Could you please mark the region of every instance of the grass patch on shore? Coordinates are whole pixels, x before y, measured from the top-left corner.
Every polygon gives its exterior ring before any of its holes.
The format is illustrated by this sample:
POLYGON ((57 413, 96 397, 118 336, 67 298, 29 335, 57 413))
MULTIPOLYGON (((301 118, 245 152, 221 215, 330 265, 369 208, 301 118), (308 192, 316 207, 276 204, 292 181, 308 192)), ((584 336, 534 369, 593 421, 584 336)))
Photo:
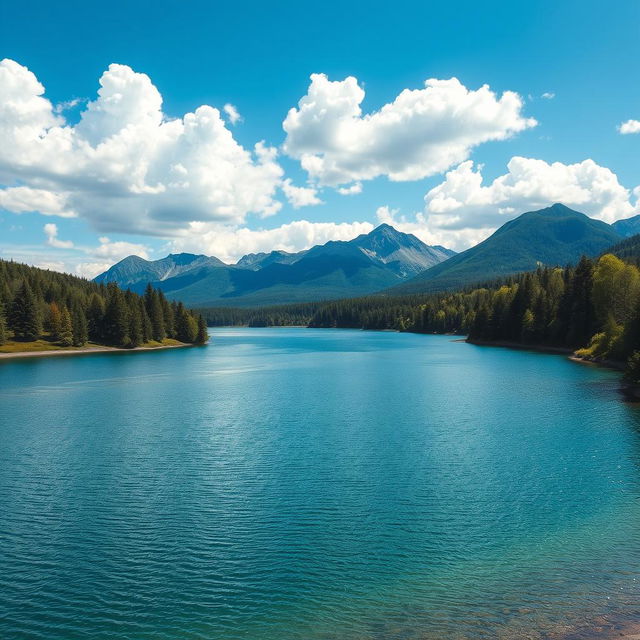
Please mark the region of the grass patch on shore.
MULTIPOLYGON (((115 347, 97 343, 89 342, 82 346, 64 346, 54 341, 49 336, 45 336, 35 341, 23 341, 10 339, 2 345, 0 345, 0 354, 4 353, 7 354, 52 351, 89 351, 93 349, 110 349, 126 351, 127 347, 115 347)), ((180 346, 185 344, 177 340, 170 338, 166 338, 162 341, 150 341, 140 345, 140 348, 160 348, 170 346, 180 346)))

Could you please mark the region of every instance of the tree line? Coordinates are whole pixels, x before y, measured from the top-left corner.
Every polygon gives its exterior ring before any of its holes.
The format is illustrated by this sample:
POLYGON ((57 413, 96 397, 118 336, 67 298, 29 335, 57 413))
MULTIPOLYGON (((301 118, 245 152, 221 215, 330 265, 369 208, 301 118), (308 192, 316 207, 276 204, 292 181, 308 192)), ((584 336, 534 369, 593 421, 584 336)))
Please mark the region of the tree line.
POLYGON ((209 326, 241 326, 260 327, 283 326, 307 326, 316 311, 325 303, 321 302, 312 302, 308 303, 298 303, 257 308, 217 307, 197 309, 204 317, 209 326))
POLYGON ((628 363, 628 376, 640 382, 640 271, 637 265, 640 252, 640 237, 634 237, 615 246, 616 256, 609 252, 595 260, 583 257, 576 266, 558 267, 543 267, 494 282, 456 292, 393 297, 378 295, 305 305, 288 305, 270 308, 233 310, 205 309, 207 317, 225 325, 231 317, 233 324, 249 324, 255 326, 305 324, 311 327, 330 327, 460 334, 475 342, 506 343, 526 346, 557 347, 575 350, 582 357, 628 363))
POLYGON ((203 344, 208 340, 206 323, 202 315, 186 309, 182 303, 167 300, 162 292, 149 285, 142 296, 128 290, 124 291, 115 283, 99 284, 73 276, 28 266, 10 261, 0 260, 0 345, 10 339, 29 342, 44 338, 63 346, 83 346, 88 342, 126 348, 132 348, 153 342, 162 343, 166 338, 186 343, 203 344))

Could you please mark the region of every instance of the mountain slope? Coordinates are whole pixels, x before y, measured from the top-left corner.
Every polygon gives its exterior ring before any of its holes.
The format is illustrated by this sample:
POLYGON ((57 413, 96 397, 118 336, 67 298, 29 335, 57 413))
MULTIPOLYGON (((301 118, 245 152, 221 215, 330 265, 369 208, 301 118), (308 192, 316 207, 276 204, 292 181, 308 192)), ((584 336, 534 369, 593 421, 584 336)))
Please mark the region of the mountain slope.
POLYGON ((539 264, 552 265, 564 265, 577 262, 582 255, 596 256, 622 238, 609 224, 592 219, 561 204, 556 204, 545 209, 526 213, 500 227, 494 234, 479 244, 425 271, 414 278, 385 292, 396 294, 432 292, 450 290, 520 272, 535 269, 539 264))
POLYGON ((617 233, 624 237, 630 237, 640 233, 640 214, 632 217, 620 220, 615 222, 611 225, 617 233))
POLYGON ((121 286, 130 286, 144 281, 144 283, 162 281, 199 269, 215 267, 225 267, 224 263, 217 258, 185 253, 171 254, 162 259, 154 261, 149 261, 134 255, 125 258, 94 279, 98 283, 116 282, 121 286))
POLYGON ((373 256, 394 270, 401 277, 408 277, 419 273, 455 255, 455 251, 439 246, 428 246, 412 234, 402 234, 387 224, 382 224, 369 234, 362 234, 349 243, 360 248, 369 255, 373 256))
POLYGON ((370 233, 362 235, 350 241, 332 241, 295 254, 279 251, 244 256, 234 265, 226 265, 217 259, 178 253, 153 263, 132 255, 96 278, 98 282, 114 281, 141 292, 149 281, 171 298, 178 299, 191 306, 250 306, 330 299, 368 294, 393 286, 455 253, 442 247, 429 247, 413 235, 401 233, 388 225, 381 225, 370 233))

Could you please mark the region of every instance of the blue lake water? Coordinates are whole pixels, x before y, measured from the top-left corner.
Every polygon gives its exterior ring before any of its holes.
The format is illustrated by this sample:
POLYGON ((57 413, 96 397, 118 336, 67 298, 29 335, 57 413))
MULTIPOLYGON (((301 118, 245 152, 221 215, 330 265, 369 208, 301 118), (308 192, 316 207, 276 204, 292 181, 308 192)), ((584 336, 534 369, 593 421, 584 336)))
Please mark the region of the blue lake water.
POLYGON ((570 362, 564 357, 468 345, 443 336, 308 329, 215 329, 209 347, 142 353, 0 361, 0 638, 192 640, 342 640, 582 637, 591 625, 640 619, 640 411, 620 400, 616 373, 570 362))

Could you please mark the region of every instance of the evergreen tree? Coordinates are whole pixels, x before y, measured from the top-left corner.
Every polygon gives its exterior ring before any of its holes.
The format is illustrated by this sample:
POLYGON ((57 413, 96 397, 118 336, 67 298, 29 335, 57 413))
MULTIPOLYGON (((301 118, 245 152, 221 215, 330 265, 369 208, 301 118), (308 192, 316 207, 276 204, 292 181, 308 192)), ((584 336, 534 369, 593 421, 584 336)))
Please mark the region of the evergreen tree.
POLYGON ((139 305, 135 304, 130 307, 129 322, 129 329, 128 333, 129 339, 129 347, 139 347, 143 342, 143 324, 142 317, 139 305))
POLYGON ((152 328, 152 339, 157 341, 162 342, 166 336, 164 322, 164 318, 161 300, 158 292, 149 283, 146 288, 144 296, 146 309, 150 319, 152 328))
POLYGON ((105 305, 103 297, 97 293, 93 292, 90 298, 86 315, 88 330, 88 336, 91 341, 99 343, 104 339, 103 331, 105 309, 105 305))
POLYGON ((53 340, 60 340, 61 333, 62 327, 62 315, 60 309, 56 303, 57 302, 51 302, 49 306, 48 326, 51 336, 53 340))
POLYGON ((25 279, 14 297, 9 317, 9 326, 16 338, 31 341, 38 339, 42 332, 42 328, 37 301, 31 288, 25 279))
POLYGON ((200 314, 198 317, 198 328, 195 340, 196 344, 203 345, 207 342, 209 338, 206 323, 203 316, 200 314))
POLYGON ((7 338, 6 321, 4 311, 4 305, 0 302, 0 345, 6 344, 7 338))
POLYGON ((176 329, 177 335, 177 339, 186 343, 192 343, 195 341, 198 331, 198 326, 196 321, 190 313, 185 308, 181 303, 179 303, 177 309, 176 329))
POLYGON ((146 310, 146 307, 143 299, 141 299, 139 305, 142 327, 142 335, 143 343, 149 342, 152 338, 152 327, 150 319, 146 310))
POLYGON ((63 346, 73 346, 73 329, 71 316, 66 306, 61 309, 61 319, 59 339, 59 343, 63 346))
POLYGON ((72 322, 73 345, 78 347, 83 346, 88 342, 88 325, 85 313, 80 304, 76 303, 72 308, 71 318, 72 322))
POLYGON ((107 293, 108 297, 105 312, 103 327, 103 335, 108 344, 119 346, 127 346, 129 342, 128 330, 129 326, 128 310, 125 303, 124 294, 114 282, 107 285, 107 293))

